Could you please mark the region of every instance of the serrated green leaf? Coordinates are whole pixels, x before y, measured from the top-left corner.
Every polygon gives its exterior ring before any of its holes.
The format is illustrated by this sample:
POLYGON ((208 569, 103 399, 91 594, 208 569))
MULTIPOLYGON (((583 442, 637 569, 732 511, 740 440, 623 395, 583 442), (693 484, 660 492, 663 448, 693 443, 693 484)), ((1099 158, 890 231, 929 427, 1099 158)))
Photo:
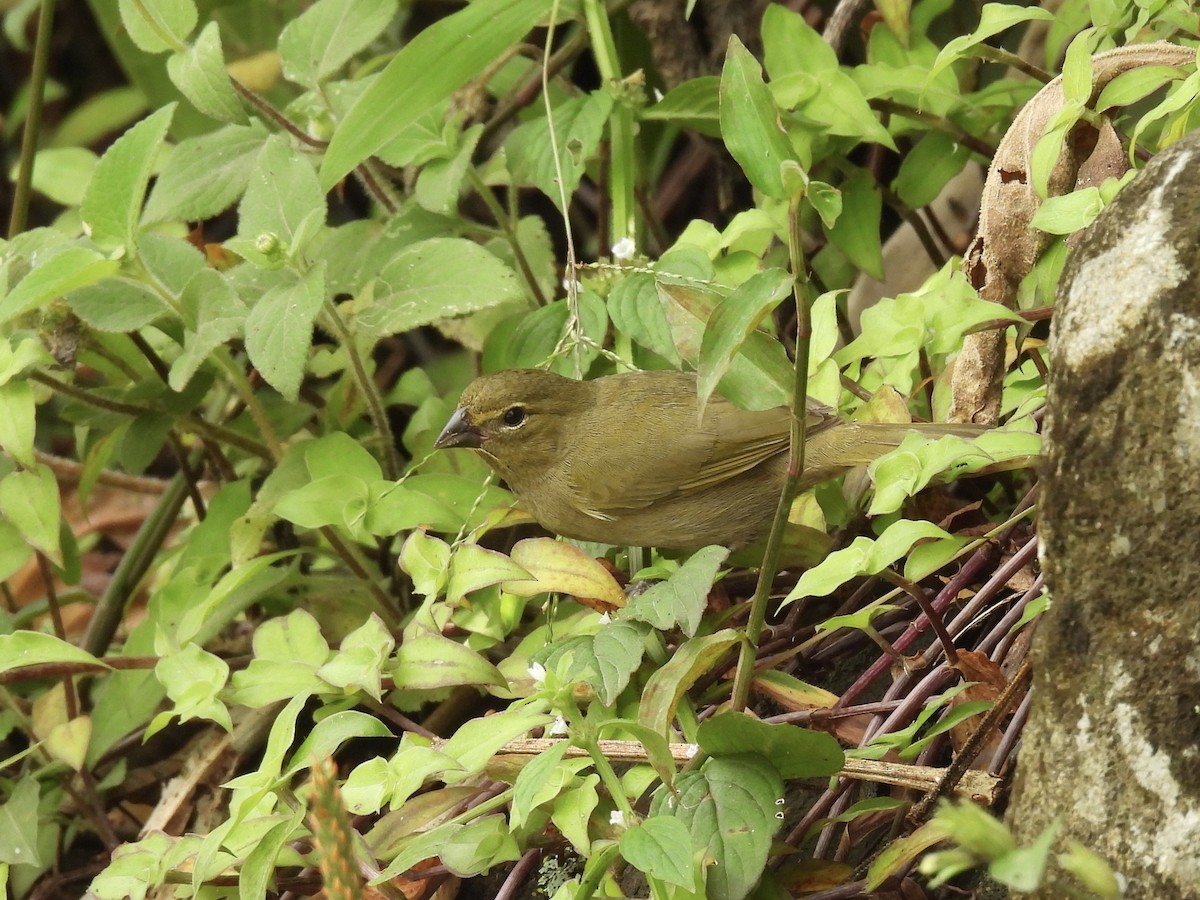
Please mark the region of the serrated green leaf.
POLYGON ((239 124, 247 123, 247 115, 234 89, 226 69, 219 28, 217 22, 209 22, 191 46, 172 55, 167 62, 167 69, 170 79, 185 97, 202 113, 218 121, 239 124))
POLYGON ((645 621, 660 631, 679 626, 688 637, 695 634, 706 606, 709 593, 720 567, 729 554, 727 548, 711 546, 696 552, 675 572, 666 581, 657 583, 631 599, 621 614, 621 618, 645 621))
POLYGON ((135 231, 154 163, 162 145, 175 110, 175 104, 169 104, 132 127, 111 145, 98 162, 90 184, 80 206, 80 215, 93 241, 99 246, 106 249, 125 248, 132 249, 135 243, 135 231))
POLYGON ((312 88, 336 71, 353 56, 366 48, 394 18, 397 10, 397 0, 319 0, 286 25, 279 37, 278 48, 284 76, 290 80, 312 88))
POLYGON ((245 190, 268 135, 261 124, 253 122, 247 127, 230 125, 207 134, 184 140, 174 147, 163 166, 148 200, 144 218, 148 223, 174 219, 199 220, 211 218, 234 204, 245 190))
POLYGON ((523 290, 513 270, 488 251, 471 241, 460 238, 432 238, 404 248, 381 270, 373 302, 357 312, 354 322, 358 331, 372 340, 413 329, 441 319, 467 314, 523 298, 523 290))
POLYGON ((68 293, 99 281, 117 272, 119 263, 102 255, 89 247, 77 246, 67 246, 48 251, 38 259, 36 264, 6 296, 0 299, 0 325, 68 293))
POLYGON ((321 261, 309 269, 298 283, 274 288, 263 295, 250 311, 245 320, 245 346, 251 361, 265 380, 286 398, 293 401, 297 398, 301 381, 308 361, 308 352, 312 341, 313 323, 325 300, 324 265, 321 261))

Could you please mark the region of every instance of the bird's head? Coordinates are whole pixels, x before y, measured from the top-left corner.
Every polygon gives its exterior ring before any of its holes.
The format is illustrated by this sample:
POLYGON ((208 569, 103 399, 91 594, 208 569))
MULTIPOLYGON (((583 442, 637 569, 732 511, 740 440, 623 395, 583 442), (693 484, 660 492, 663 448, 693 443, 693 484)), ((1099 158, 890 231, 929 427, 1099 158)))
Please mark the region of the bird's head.
POLYGON ((476 450, 510 483, 534 477, 557 459, 572 435, 571 422, 589 402, 590 393, 587 384, 541 370, 522 369, 505 371, 477 378, 463 391, 457 408, 435 442, 437 449, 466 448, 476 450))

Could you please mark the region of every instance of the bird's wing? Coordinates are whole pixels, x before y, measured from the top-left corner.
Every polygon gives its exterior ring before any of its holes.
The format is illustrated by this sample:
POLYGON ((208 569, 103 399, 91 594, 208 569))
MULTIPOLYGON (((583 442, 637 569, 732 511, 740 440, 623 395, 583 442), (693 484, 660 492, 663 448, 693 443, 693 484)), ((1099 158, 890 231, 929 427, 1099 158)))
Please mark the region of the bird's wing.
MULTIPOLYGON (((659 501, 694 494, 733 478, 788 449, 790 414, 786 408, 747 412, 722 398, 713 397, 707 405, 704 419, 699 428, 681 429, 670 425, 679 419, 667 416, 647 423, 622 435, 615 446, 608 447, 602 459, 590 460, 586 466, 567 475, 577 509, 596 519, 610 520, 632 510, 643 509, 659 501)), ((808 428, 819 427, 827 418, 818 411, 808 411, 808 428)))

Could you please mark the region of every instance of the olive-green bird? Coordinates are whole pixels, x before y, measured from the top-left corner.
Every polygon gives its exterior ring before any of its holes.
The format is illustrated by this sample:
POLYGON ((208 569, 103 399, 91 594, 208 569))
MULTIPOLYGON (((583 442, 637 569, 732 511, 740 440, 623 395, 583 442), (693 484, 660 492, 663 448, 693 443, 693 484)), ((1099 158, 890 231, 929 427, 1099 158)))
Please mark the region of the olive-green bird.
MULTIPOLYGON (((713 394, 699 420, 695 375, 673 371, 634 372, 578 381, 538 369, 508 370, 475 379, 463 392, 458 407, 434 444, 436 448, 473 448, 500 475, 530 514, 545 528, 568 537, 611 544, 691 549, 714 543, 739 549, 766 535, 785 480, 789 445, 790 410, 785 407, 749 412, 713 394)), ((807 410, 805 468, 799 483, 802 489, 868 463, 899 444, 909 432, 976 436, 984 429, 971 425, 851 423, 826 408, 814 406, 807 410)))

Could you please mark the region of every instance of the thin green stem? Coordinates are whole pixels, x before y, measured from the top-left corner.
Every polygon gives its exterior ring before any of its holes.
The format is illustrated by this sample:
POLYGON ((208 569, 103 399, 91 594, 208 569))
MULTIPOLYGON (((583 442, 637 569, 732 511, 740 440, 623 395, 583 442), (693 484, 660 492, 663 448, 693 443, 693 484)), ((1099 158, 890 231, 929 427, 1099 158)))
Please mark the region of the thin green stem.
POLYGON ((97 657, 105 654, 123 617, 126 604, 164 543, 179 514, 188 495, 187 480, 182 472, 172 479, 155 508, 145 519, 114 572, 88 624, 82 644, 83 649, 97 657))
POLYGON ((386 478, 393 481, 399 480, 401 467, 395 444, 395 439, 376 383, 367 371, 364 361, 357 345, 332 301, 325 300, 325 313, 347 353, 357 385, 364 398, 373 425, 382 440, 383 469, 386 478))
POLYGON ((41 123, 48 66, 55 0, 42 0, 39 12, 37 33, 28 92, 28 104, 23 131, 21 151, 10 218, 8 234, 10 239, 25 230, 31 190, 31 183, 41 123))
POLYGON ((242 367, 235 363, 226 347, 221 346, 213 349, 212 356, 228 377, 235 391, 241 399, 263 438, 273 461, 278 462, 283 456, 282 445, 242 367))
POLYGON ((395 607, 386 591, 371 575, 369 565, 355 545, 344 540, 332 526, 322 526, 319 530, 334 551, 356 577, 364 583, 376 603, 378 611, 389 627, 398 628, 399 620, 395 607))
POLYGON ((633 110, 622 95, 622 73, 608 14, 601 0, 584 0, 583 7, 594 56, 601 76, 618 95, 610 119, 610 132, 611 142, 609 181, 612 216, 611 238, 614 244, 626 238, 636 239, 636 215, 637 211, 636 186, 637 157, 635 151, 633 110))
POLYGON ((974 46, 972 50, 976 55, 988 61, 1000 63, 1014 68, 1045 84, 1053 80, 1055 76, 1048 72, 1028 62, 1012 52, 980 43, 974 46))
POLYGON ((469 167, 467 171, 468 180, 489 210, 512 250, 516 262, 528 289, 538 305, 544 307, 548 302, 537 281, 520 241, 514 221, 495 197, 494 191, 487 185, 474 167, 469 167))
POLYGON ((579 739, 580 744, 590 757, 596 770, 618 809, 623 814, 625 827, 631 827, 637 820, 637 815, 625 792, 624 788, 609 761, 600 748, 597 740, 592 737, 584 737, 579 739))
MULTIPOLYGON (((158 411, 152 407, 126 403, 110 399, 56 378, 44 372, 32 372, 29 377, 58 393, 99 409, 135 417, 158 411)), ((247 453, 271 461, 272 456, 266 447, 230 429, 205 421, 194 416, 186 416, 176 420, 176 427, 181 431, 233 446, 247 453)))
POLYGON ((790 510, 804 466, 808 371, 811 339, 811 296, 802 244, 800 209, 803 196, 792 199, 789 209, 789 253, 794 282, 794 295, 797 313, 796 352, 793 375, 792 409, 788 471, 764 554, 740 651, 731 702, 732 708, 739 711, 745 709, 749 699, 757 653, 765 621, 766 610, 790 510))

